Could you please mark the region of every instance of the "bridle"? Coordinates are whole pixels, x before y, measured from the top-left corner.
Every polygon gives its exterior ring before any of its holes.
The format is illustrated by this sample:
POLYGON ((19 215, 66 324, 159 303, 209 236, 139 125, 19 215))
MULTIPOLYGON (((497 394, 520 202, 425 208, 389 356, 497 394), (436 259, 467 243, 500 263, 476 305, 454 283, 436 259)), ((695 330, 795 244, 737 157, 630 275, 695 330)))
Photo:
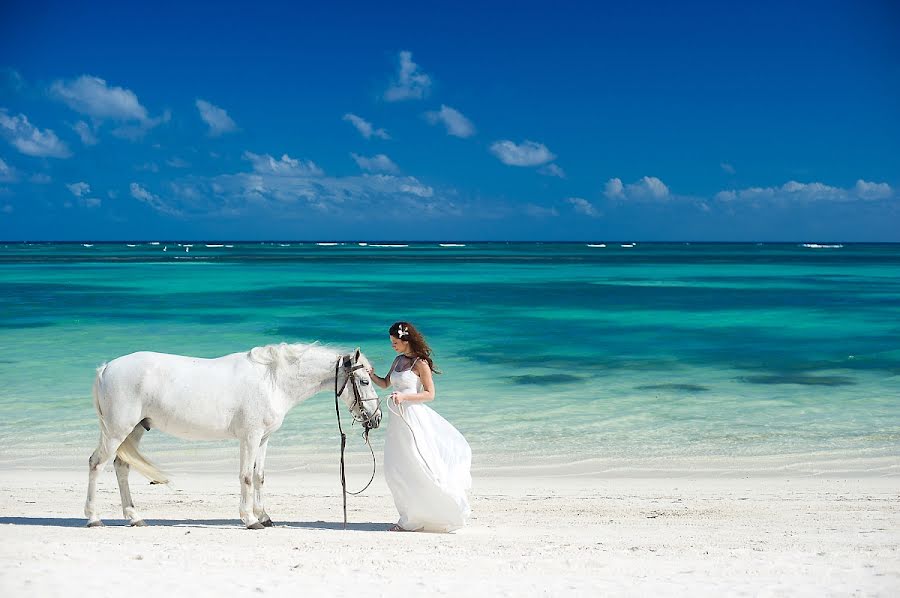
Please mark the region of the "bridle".
POLYGON ((359 363, 353 366, 351 356, 345 355, 338 358, 335 369, 335 397, 336 401, 345 391, 349 382, 353 395, 353 401, 349 406, 354 421, 362 424, 366 429, 365 434, 367 439, 368 432, 371 428, 369 425, 380 407, 380 397, 368 398, 362 398, 359 386, 359 382, 353 374, 353 372, 364 368, 364 364, 359 363), (364 403, 377 400, 378 404, 371 416, 365 416, 364 403), (341 366, 343 366, 345 377, 343 384, 338 389, 339 373, 341 366), (359 414, 353 412, 355 408, 359 414))
POLYGON ((335 367, 335 404, 337 419, 341 440, 340 474, 342 486, 344 526, 345 530, 347 523, 347 494, 358 495, 365 491, 371 484, 374 479, 376 467, 376 459, 368 435, 371 428, 370 423, 380 409, 380 397, 366 399, 362 397, 357 380, 352 372, 364 368, 363 364, 352 365, 352 360, 350 356, 345 355, 338 358, 335 367), (368 482, 362 489, 356 492, 348 492, 346 486, 344 453, 346 444, 346 435, 342 429, 339 403, 339 399, 346 389, 349 382, 354 397, 350 407, 353 420, 362 424, 364 428, 363 437, 372 457, 372 473, 368 482), (365 416, 364 404, 369 401, 378 401, 377 405, 371 416, 365 416), (342 366, 345 373, 344 383, 338 389, 339 375, 342 366))

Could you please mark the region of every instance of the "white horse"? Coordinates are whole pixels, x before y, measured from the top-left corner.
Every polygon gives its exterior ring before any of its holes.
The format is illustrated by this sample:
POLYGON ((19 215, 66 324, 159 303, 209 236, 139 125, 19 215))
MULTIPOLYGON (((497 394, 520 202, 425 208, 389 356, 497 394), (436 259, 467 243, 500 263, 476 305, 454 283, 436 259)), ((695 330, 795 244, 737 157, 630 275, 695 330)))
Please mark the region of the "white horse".
POLYGON ((146 525, 135 509, 128 484, 130 465, 155 483, 167 483, 165 475, 138 452, 138 444, 145 430, 155 428, 180 438, 196 440, 236 439, 240 441, 240 518, 249 529, 259 529, 273 525, 264 507, 262 494, 267 444, 271 434, 279 429, 287 412, 304 400, 323 390, 336 391, 358 421, 368 429, 377 428, 382 418, 377 396, 366 370, 371 366, 359 349, 345 355, 321 346, 282 343, 211 359, 147 352, 140 352, 120 357, 98 368, 93 388, 93 396, 101 431, 99 445, 89 460, 89 480, 85 512, 89 527, 103 526, 95 507, 97 477, 113 456, 124 516, 134 526, 146 525))

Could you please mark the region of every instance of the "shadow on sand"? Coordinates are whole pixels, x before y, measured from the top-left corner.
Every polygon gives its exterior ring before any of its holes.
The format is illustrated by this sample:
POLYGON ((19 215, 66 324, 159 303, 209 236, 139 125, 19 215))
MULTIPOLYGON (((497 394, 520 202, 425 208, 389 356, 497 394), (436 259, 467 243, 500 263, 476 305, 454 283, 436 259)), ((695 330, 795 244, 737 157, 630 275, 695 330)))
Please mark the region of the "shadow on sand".
MULTIPOLYGON (((243 530, 245 526, 235 519, 185 519, 181 520, 153 519, 145 519, 146 525, 156 527, 228 528, 243 530)), ((86 518, 38 517, 0 517, 0 525, 9 524, 13 525, 79 528, 86 527, 86 518)), ((334 530, 344 530, 343 523, 338 522, 313 521, 315 522, 276 522, 275 528, 334 530)), ((346 529, 350 531, 387 531, 392 524, 388 523, 364 522, 360 523, 348 522, 346 529)), ((124 520, 112 519, 106 521, 107 527, 128 527, 128 523, 124 520)))

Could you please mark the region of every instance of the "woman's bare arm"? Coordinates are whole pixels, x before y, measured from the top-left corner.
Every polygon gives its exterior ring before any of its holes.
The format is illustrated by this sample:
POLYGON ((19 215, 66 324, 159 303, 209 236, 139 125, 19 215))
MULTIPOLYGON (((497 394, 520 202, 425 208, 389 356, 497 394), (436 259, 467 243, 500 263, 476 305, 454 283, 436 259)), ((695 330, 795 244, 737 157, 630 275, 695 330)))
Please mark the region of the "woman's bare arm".
MULTIPOLYGON (((390 373, 385 377, 381 377, 374 373, 374 368, 369 368, 367 371, 369 375, 371 380, 378 386, 385 389, 390 386, 390 381, 389 379, 390 373)), ((390 369, 393 369, 396 358, 394 363, 393 361, 390 369)))

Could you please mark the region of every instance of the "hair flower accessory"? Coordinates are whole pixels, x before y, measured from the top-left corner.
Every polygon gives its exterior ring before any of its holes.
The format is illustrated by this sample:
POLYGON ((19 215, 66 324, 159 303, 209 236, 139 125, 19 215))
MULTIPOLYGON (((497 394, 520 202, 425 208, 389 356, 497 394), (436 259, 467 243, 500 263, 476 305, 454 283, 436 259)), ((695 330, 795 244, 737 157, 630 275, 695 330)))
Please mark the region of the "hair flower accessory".
POLYGON ((398 328, 397 334, 398 338, 402 340, 404 336, 408 335, 409 334, 408 327, 405 328, 402 324, 398 328))

